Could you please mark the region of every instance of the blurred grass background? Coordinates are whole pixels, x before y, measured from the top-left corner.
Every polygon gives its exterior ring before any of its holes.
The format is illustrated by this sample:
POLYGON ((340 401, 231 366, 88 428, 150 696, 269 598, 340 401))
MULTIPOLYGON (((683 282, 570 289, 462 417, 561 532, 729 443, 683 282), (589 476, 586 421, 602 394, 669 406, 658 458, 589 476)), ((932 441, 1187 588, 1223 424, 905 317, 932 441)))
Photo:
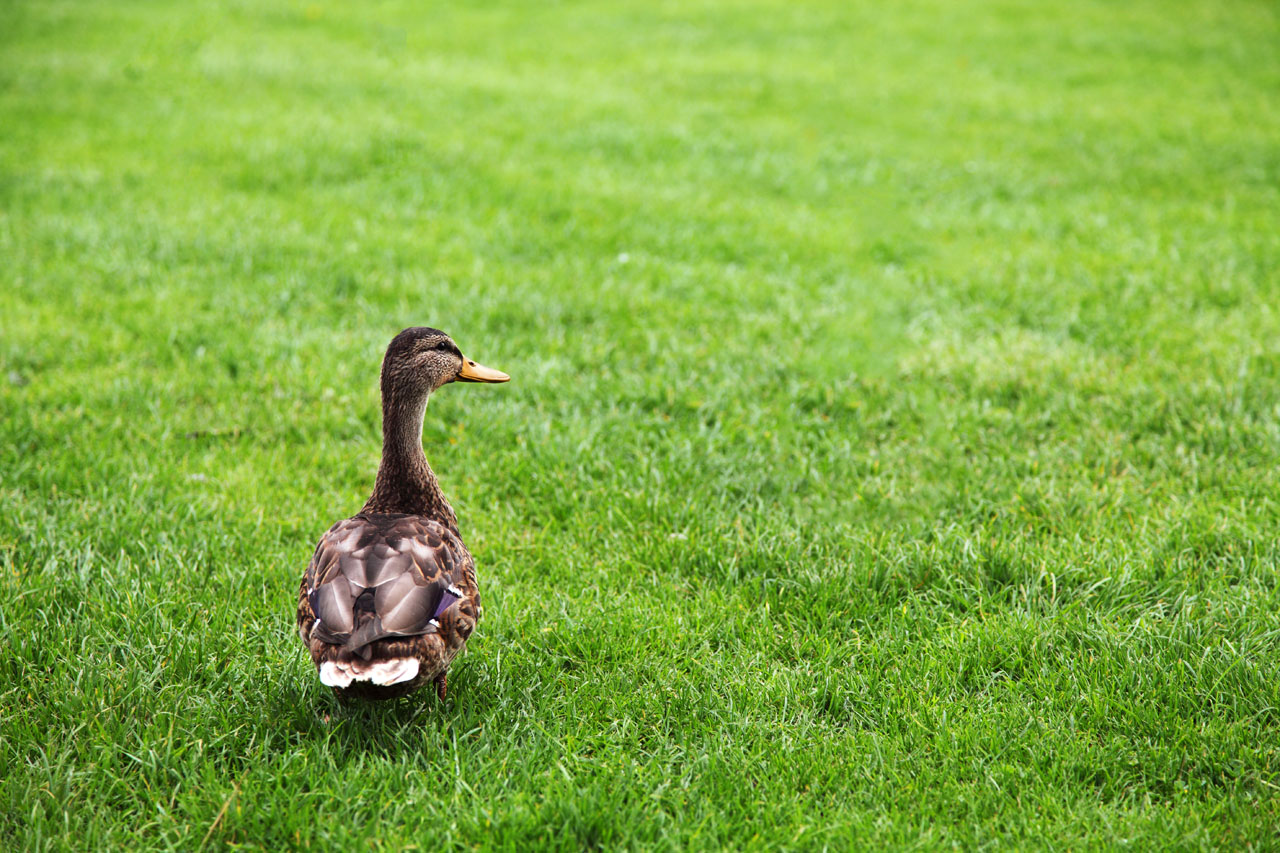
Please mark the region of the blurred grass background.
POLYGON ((1276 541, 1279 390, 1280 13, 1272 2, 911 2, 813 3, 4 3, 0 9, 0 840, 6 848, 794 848, 1008 846, 1275 847, 1280 659, 1276 541), (502 388, 448 387, 432 402, 424 440, 478 560, 487 613, 442 707, 429 697, 371 709, 340 709, 317 681, 291 628, 296 580, 321 531, 364 501, 378 460, 377 360, 394 332, 420 323, 448 330, 469 356, 513 374, 502 388))

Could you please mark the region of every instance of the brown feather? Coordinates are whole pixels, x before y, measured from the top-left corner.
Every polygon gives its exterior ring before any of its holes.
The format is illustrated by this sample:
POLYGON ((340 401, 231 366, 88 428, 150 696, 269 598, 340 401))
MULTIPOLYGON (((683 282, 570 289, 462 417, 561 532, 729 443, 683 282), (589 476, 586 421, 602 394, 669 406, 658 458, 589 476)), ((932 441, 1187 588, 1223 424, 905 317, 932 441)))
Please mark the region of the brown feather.
POLYGON ((443 672, 474 629, 480 606, 473 559, 455 532, 434 521, 404 514, 362 514, 334 525, 323 537, 302 579, 297 616, 298 627, 318 668, 325 661, 366 663, 412 657, 419 662, 418 676, 411 682, 384 687, 362 682, 356 694, 373 697, 400 695, 443 672), (462 595, 436 617, 435 607, 449 586, 462 595), (361 607, 366 589, 372 592, 372 608, 361 607))

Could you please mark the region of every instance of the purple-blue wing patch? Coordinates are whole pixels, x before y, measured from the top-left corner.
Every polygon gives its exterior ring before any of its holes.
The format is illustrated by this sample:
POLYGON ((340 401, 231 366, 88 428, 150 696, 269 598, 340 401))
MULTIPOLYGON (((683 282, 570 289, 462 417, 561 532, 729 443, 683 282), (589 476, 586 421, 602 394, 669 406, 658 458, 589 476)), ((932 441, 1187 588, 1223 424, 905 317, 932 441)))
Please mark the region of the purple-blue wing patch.
POLYGON ((461 592, 455 586, 450 586, 444 591, 432 617, 433 619, 437 619, 455 602, 461 598, 461 592))

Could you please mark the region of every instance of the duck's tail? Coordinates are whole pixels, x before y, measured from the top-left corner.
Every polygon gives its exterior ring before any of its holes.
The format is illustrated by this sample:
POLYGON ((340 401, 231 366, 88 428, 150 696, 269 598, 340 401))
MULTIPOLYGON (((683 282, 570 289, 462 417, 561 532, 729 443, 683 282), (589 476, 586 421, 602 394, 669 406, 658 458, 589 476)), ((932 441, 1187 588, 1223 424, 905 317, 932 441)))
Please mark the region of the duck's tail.
POLYGON ((358 658, 344 660, 331 660, 322 662, 319 667, 319 676, 322 683, 330 687, 347 688, 354 682, 365 681, 381 686, 389 686, 409 681, 417 677, 420 670, 420 662, 415 658, 400 658, 365 661, 358 658))

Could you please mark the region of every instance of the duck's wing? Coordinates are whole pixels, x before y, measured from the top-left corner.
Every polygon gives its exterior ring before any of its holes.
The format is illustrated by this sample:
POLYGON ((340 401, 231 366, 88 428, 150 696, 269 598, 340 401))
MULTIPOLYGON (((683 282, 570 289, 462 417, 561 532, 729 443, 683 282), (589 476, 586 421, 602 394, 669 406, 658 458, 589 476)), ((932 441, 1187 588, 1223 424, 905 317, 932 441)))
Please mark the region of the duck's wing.
POLYGON ((372 643, 389 638, 419 637, 441 631, 441 620, 455 603, 470 598, 476 589, 469 555, 454 532, 435 521, 408 515, 362 515, 337 523, 323 535, 303 578, 298 617, 300 633, 305 641, 317 640, 368 660, 372 643))

